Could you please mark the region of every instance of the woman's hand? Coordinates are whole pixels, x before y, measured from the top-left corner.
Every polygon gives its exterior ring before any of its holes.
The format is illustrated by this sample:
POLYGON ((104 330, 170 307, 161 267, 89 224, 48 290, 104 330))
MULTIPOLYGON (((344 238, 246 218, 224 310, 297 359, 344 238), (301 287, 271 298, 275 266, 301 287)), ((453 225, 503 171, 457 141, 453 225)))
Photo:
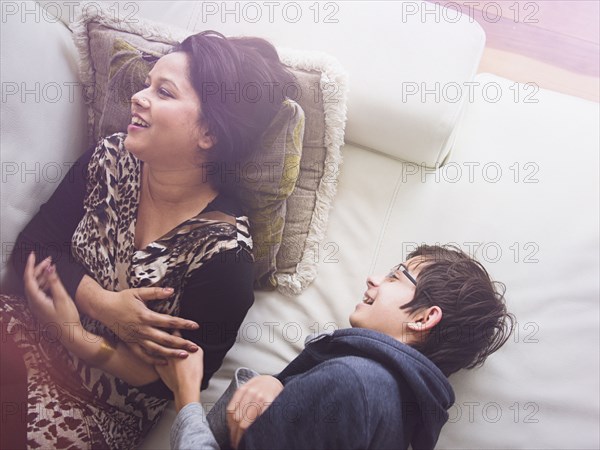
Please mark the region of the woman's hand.
POLYGON ((186 358, 189 352, 194 352, 198 351, 198 346, 192 342, 184 339, 179 335, 173 335, 163 330, 174 329, 198 329, 198 324, 189 320, 152 311, 144 303, 148 301, 168 299, 173 293, 173 289, 154 287, 128 289, 118 292, 112 292, 104 289, 89 277, 84 277, 77 291, 78 304, 83 298, 86 305, 85 312, 112 330, 122 341, 128 345, 135 354, 148 364, 166 364, 165 358, 186 358))
POLYGON ((71 297, 65 293, 62 284, 54 282, 59 279, 54 266, 49 258, 47 258, 37 265, 35 265, 36 259, 33 251, 29 256, 25 267, 24 276, 25 293, 27 298, 29 307, 33 314, 39 322, 44 324, 55 323, 61 327, 61 330, 69 329, 74 324, 80 324, 79 313, 76 306, 71 297), (61 289, 60 293, 56 289, 61 289))
MULTIPOLYGON (((190 402, 200 402, 200 390, 203 377, 204 368, 203 359, 204 354, 201 348, 196 352, 189 354, 188 358, 169 358, 166 365, 156 365, 155 369, 158 373, 163 381, 174 394, 177 412, 190 402)), ((176 331, 175 334, 180 334, 176 331)))
POLYGON ((261 375, 251 379, 239 388, 238 388, 227 407, 227 422, 230 433, 230 442, 234 449, 238 447, 240 440, 247 429, 258 417, 264 413, 283 389, 283 385, 277 378, 267 375, 261 375))
POLYGON ((74 302, 65 289, 49 258, 35 266, 35 256, 32 252, 28 258, 24 273, 25 291, 30 309, 39 322, 44 324, 53 323, 57 324, 61 327, 60 342, 71 352, 78 357, 121 379, 134 386, 141 386, 155 381, 158 377, 157 373, 152 365, 147 364, 136 357, 127 346, 118 345, 107 354, 108 358, 103 357, 98 361, 99 354, 102 350, 103 342, 102 337, 86 331, 81 324, 78 310, 74 302))

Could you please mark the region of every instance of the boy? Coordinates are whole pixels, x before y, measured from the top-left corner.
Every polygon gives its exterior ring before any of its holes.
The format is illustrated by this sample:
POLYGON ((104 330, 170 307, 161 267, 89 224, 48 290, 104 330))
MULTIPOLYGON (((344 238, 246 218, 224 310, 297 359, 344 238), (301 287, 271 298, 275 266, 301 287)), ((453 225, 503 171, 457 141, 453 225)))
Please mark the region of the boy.
MULTIPOLYGON (((200 387, 202 372, 202 354, 192 354, 185 360, 170 359, 168 366, 156 367, 164 381, 174 392, 178 415, 171 431, 172 448, 219 448, 219 444, 242 449, 334 449, 427 448, 433 448, 448 417, 447 410, 454 402, 454 393, 446 377, 461 369, 479 366, 506 342, 512 331, 514 315, 507 313, 503 297, 483 266, 458 249, 438 246, 421 246, 409 255, 406 262, 395 267, 384 277, 368 277, 365 296, 350 316, 351 329, 345 329, 307 339, 306 349, 278 375, 253 377, 236 391, 227 406, 228 439, 217 441, 206 423, 200 400, 200 387)), ((215 431, 219 421, 210 421, 215 431)))

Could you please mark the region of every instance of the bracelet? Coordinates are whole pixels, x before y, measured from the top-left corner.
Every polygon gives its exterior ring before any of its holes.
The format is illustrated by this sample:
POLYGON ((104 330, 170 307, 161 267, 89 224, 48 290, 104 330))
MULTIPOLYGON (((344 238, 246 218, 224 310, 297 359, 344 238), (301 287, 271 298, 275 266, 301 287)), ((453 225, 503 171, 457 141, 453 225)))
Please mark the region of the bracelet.
POLYGON ((99 349, 88 361, 91 365, 96 366, 101 366, 108 361, 115 351, 117 349, 112 345, 103 337, 101 340, 99 349))

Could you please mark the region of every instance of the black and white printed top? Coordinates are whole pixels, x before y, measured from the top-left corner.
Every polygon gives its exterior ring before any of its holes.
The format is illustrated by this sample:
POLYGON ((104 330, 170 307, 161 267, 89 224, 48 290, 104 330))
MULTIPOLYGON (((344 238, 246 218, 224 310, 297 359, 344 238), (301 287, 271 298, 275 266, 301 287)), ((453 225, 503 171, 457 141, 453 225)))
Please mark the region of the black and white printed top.
MULTIPOLYGON (((170 299, 146 303, 157 312, 180 316, 197 322, 200 326, 197 331, 182 330, 183 337, 191 340, 203 348, 205 361, 203 389, 221 364, 225 355, 234 343, 241 323, 254 300, 252 242, 249 232, 248 220, 235 200, 221 193, 201 212, 142 249, 135 249, 134 236, 140 187, 141 162, 124 148, 125 133, 117 133, 101 140, 96 147, 86 152, 70 170, 53 194, 19 236, 13 254, 13 260, 18 273, 23 272, 28 253, 35 249, 38 261, 47 256, 52 256, 65 287, 73 297, 83 276, 87 273, 106 289, 114 291, 137 287, 158 286, 172 287, 175 291, 170 299)), ((92 389, 105 384, 109 375, 86 367, 85 384, 92 389)), ((172 398, 171 393, 161 381, 139 388, 143 392, 159 398, 172 398)), ((90 331, 113 338, 112 330, 82 314, 82 324, 90 331)))

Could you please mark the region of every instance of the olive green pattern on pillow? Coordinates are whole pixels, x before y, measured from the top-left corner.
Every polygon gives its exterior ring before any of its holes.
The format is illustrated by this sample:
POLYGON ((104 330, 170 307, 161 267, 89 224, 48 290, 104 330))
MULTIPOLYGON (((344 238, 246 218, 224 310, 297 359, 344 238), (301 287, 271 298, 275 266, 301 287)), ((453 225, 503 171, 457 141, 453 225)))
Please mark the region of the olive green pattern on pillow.
POLYGON ((240 196, 248 208, 248 212, 254 244, 253 250, 256 262, 255 287, 259 289, 274 289, 278 286, 275 276, 277 254, 281 245, 286 215, 286 201, 293 191, 299 175, 302 150, 302 138, 304 134, 304 112, 296 102, 288 99, 284 101, 280 110, 264 133, 260 146, 241 167, 242 174, 240 196))
POLYGON ((126 41, 118 38, 113 41, 112 53, 110 58, 107 90, 104 100, 103 112, 98 126, 107 135, 126 130, 127 125, 130 120, 130 103, 132 95, 142 89, 148 73, 161 55, 157 53, 145 51, 137 48, 126 41))

